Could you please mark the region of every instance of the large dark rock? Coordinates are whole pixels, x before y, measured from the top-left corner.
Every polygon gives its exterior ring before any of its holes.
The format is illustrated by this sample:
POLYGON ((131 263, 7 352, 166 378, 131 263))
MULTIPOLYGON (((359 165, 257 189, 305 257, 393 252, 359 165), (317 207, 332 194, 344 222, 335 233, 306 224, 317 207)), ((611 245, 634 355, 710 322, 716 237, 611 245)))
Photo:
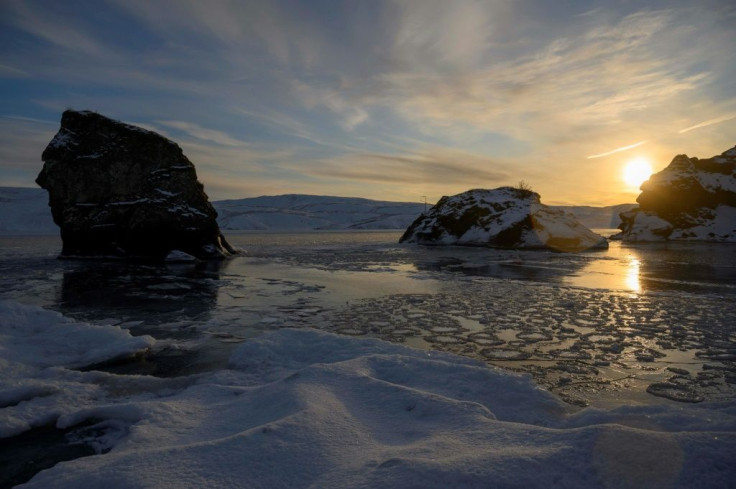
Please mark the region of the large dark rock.
POLYGON ((220 232, 216 219, 217 215, 197 178, 195 169, 177 144, 151 131, 110 119, 94 112, 66 110, 62 115, 61 127, 42 154, 44 166, 35 182, 49 192, 49 203, 54 221, 60 227, 63 244, 62 257, 109 257, 163 259, 173 251, 178 250, 201 259, 222 258, 234 252, 220 232))
POLYGON ((622 213, 621 238, 626 241, 696 240, 701 241, 736 241, 736 146, 718 156, 707 159, 691 158, 685 155, 677 155, 665 169, 651 176, 641 187, 642 192, 637 199, 639 207, 630 211, 622 213))
POLYGON ((427 245, 462 245, 528 249, 551 249, 559 251, 579 251, 591 249, 608 249, 608 243, 605 238, 594 233, 578 222, 574 216, 562 210, 541 204, 539 194, 528 190, 509 187, 503 187, 492 190, 475 189, 450 197, 442 197, 433 207, 423 214, 409 227, 399 241, 427 245))

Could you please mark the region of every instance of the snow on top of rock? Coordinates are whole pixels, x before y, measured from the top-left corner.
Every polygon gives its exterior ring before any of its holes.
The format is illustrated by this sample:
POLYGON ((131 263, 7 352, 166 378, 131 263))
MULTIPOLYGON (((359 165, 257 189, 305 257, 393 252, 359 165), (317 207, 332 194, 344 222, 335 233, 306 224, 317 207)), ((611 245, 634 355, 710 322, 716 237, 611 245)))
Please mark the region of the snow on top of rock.
POLYGON ((67 147, 71 145, 77 145, 75 138, 75 133, 67 128, 61 128, 48 144, 48 148, 49 147, 56 149, 63 148, 67 147))
POLYGON ((150 134, 154 135, 158 137, 162 137, 161 135, 153 131, 137 126, 104 116, 94 111, 86 110, 77 111, 69 109, 64 113, 76 114, 80 115, 84 117, 94 117, 104 119, 108 121, 112 122, 128 130, 142 133, 146 134, 150 134))
POLYGON ((736 165, 736 147, 717 156, 702 160, 695 158, 690 158, 686 155, 677 155, 667 167, 651 176, 648 182, 643 185, 644 190, 652 185, 663 186, 676 186, 689 185, 693 182, 697 182, 704 188, 711 191, 722 190, 736 192, 736 166, 729 169, 727 165, 736 165))
POLYGON ((715 209, 714 216, 710 219, 700 219, 697 225, 683 229, 674 229, 669 236, 669 239, 696 241, 736 242, 736 207, 723 205, 725 206, 719 206, 715 209))
POLYGON ((729 175, 727 174, 704 172, 698 172, 697 177, 698 181, 705 189, 713 191, 719 190, 724 190, 732 192, 736 192, 736 177, 733 173, 729 175))
POLYGON ((665 169, 653 175, 641 186, 642 192, 637 199, 641 208, 637 211, 622 214, 622 238, 626 241, 697 240, 736 242, 736 146, 717 156, 705 159, 690 158, 685 155, 677 155, 665 169))
POLYGON ((444 197, 426 213, 420 216, 409 228, 401 239, 402 242, 422 244, 465 245, 520 248, 550 248, 562 251, 578 251, 586 249, 607 247, 607 241, 580 224, 572 214, 541 204, 539 194, 526 190, 509 187, 502 187, 494 190, 475 189, 450 197, 444 197))

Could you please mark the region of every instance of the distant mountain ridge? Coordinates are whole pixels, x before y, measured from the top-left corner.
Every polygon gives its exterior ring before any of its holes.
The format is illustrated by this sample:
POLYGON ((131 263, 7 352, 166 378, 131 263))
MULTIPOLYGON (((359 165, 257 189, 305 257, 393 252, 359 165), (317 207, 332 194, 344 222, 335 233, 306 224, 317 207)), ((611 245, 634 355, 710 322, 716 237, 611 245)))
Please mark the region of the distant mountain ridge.
MULTIPOLYGON (((404 230, 426 209, 423 203, 379 201, 361 198, 289 194, 276 196, 266 196, 211 202, 219 214, 218 221, 221 230, 280 230, 285 231, 359 229, 387 229, 404 230)), ((58 234, 59 230, 52 220, 46 191, 38 188, 0 187, 0 235, 35 234, 39 235, 58 234)), ((637 204, 625 204, 617 206, 596 207, 586 206, 557 206, 575 215, 581 223, 590 228, 616 228, 619 223, 618 213, 631 208, 637 204)))
POLYGON ((629 203, 603 207, 585 206, 553 206, 571 213, 583 224, 587 227, 593 229, 613 229, 617 228, 621 222, 620 213, 629 211, 638 206, 636 203, 629 203))
POLYGON ((405 229, 424 209, 424 205, 419 203, 389 202, 358 198, 288 194, 279 196, 266 196, 233 200, 215 201, 214 205, 219 215, 218 220, 221 228, 229 230, 287 230, 334 229, 405 229))

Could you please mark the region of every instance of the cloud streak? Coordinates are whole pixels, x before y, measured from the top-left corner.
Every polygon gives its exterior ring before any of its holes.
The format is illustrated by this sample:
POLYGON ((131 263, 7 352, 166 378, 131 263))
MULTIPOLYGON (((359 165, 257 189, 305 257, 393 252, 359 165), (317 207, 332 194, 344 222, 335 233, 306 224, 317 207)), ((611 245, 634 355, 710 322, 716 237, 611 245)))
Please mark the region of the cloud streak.
POLYGON ((501 169, 502 165, 492 159, 463 152, 436 148, 410 154, 385 154, 379 153, 349 154, 326 160, 310 161, 309 164, 299 165, 299 170, 309 175, 336 180, 350 180, 369 183, 377 183, 403 185, 408 182, 412 184, 481 186, 490 187, 497 186, 508 179, 510 175, 501 169))
POLYGON ((732 113, 720 117, 704 121, 689 127, 679 130, 678 133, 682 134, 693 130, 702 128, 736 119, 736 113, 732 113))
POLYGON ((639 147, 649 142, 645 140, 644 141, 640 141, 636 143, 615 149, 604 153, 593 155, 588 156, 587 159, 592 159, 599 158, 607 156, 620 152, 625 151, 639 147))
POLYGON ((166 127, 177 129, 201 141, 205 141, 214 143, 218 145, 225 146, 239 147, 246 146, 245 142, 234 138, 223 132, 206 128, 194 123, 183 121, 168 121, 164 120, 155 122, 166 127))

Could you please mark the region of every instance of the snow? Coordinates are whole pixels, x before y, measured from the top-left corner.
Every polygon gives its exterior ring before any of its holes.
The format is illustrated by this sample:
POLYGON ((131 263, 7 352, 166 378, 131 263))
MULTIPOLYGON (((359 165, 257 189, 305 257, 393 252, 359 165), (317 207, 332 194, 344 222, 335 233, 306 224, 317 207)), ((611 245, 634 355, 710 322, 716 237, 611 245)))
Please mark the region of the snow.
POLYGON ((68 129, 63 129, 58 132, 53 138, 49 144, 49 147, 55 149, 59 148, 63 148, 70 145, 76 145, 75 137, 76 135, 74 132, 68 129))
POLYGON ((640 211, 635 214, 635 220, 631 229, 627 233, 627 240, 640 242, 661 241, 671 233, 673 225, 667 221, 650 212, 640 211))
POLYGON ((165 257, 165 262, 175 263, 184 262, 193 262, 197 261, 197 258, 187 253, 180 250, 173 250, 165 257))
POLYGON ((732 174, 714 173, 704 172, 697 172, 697 178, 699 182, 706 190, 713 191, 719 190, 724 191, 732 192, 736 193, 736 176, 732 174))
POLYGON ((140 198, 135 200, 129 201, 123 201, 111 202, 106 205, 115 206, 122 206, 135 205, 147 202, 150 200, 147 198, 140 198))
POLYGON ((0 324, 0 352, 4 361, 20 363, 24 365, 41 368, 59 366, 71 368, 85 366, 138 352, 152 346, 154 339, 148 336, 134 337, 125 330, 112 326, 101 326, 74 322, 55 312, 21 304, 11 301, 0 301, 0 316, 3 320, 0 324))
MULTIPOLYGON (((56 416, 57 426, 67 428, 92 419, 100 426, 99 445, 110 452, 62 463, 39 473, 24 488, 252 487, 257 488, 302 487, 339 488, 345 487, 422 488, 469 487, 587 488, 608 487, 726 487, 736 476, 733 455, 736 448, 736 407, 728 404, 690 406, 670 405, 628 407, 610 411, 587 409, 574 413, 552 395, 535 387, 529 378, 486 367, 481 363, 451 355, 420 351, 375 340, 349 338, 312 330, 279 330, 243 344, 232 355, 230 368, 187 379, 149 379, 133 376, 115 381, 118 392, 127 386, 132 394, 114 396, 108 374, 79 373, 62 413, 56 416)), ((63 373, 49 372, 48 381, 63 373)), ((42 407, 58 409, 52 402, 42 407)))
POLYGON ((96 396, 99 389, 97 374, 87 374, 87 381, 80 381, 80 377, 86 375, 68 370, 131 355, 149 348, 155 343, 150 336, 133 337, 127 331, 115 326, 105 326, 74 322, 55 312, 3 299, 0 303, 0 416, 0 438, 17 435, 33 427, 43 426, 53 421, 66 411, 74 410, 96 396))
POLYGON ((673 239, 677 239, 703 241, 703 240, 718 241, 736 242, 736 207, 722 205, 715 208, 715 218, 705 221, 700 225, 685 229, 678 229, 669 237, 673 239))
POLYGON ((222 229, 296 230, 321 229, 405 229, 423 210, 423 204, 375 201, 366 199, 322 196, 298 195, 283 195, 214 202, 213 204, 219 215, 218 221, 222 229))
POLYGON ((585 206, 551 206, 565 211, 571 214, 582 224, 590 229, 596 229, 617 228, 621 221, 619 214, 630 210, 639 204, 620 204, 617 205, 601 207, 585 206))

